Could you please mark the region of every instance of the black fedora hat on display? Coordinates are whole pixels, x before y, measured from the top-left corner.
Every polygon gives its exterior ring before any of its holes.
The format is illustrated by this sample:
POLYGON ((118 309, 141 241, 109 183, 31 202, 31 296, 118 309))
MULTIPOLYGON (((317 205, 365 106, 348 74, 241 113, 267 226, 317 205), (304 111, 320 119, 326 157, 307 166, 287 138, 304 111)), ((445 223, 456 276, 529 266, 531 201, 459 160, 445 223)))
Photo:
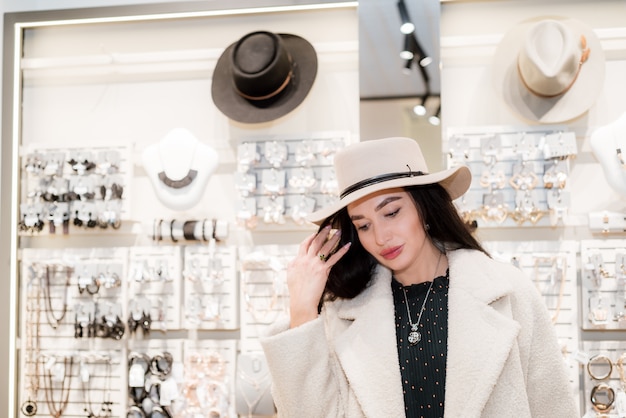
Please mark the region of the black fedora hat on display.
POLYGON ((271 121, 288 114, 304 101, 312 86, 317 74, 317 55, 312 45, 302 37, 291 34, 277 34, 265 31, 255 31, 247 34, 224 50, 217 62, 214 70, 212 82, 212 99, 220 111, 229 118, 242 123, 261 123, 271 121))

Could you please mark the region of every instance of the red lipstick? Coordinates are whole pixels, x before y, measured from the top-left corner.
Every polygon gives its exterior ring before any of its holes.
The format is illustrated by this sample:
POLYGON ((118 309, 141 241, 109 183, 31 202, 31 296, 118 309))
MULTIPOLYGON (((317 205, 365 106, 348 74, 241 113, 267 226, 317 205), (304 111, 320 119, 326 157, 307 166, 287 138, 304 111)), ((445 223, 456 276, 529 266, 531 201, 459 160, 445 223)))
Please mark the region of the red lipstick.
POLYGON ((400 255, 402 251, 402 246, 398 246, 394 247, 388 248, 380 252, 380 255, 384 258, 388 260, 390 260, 394 259, 400 255))

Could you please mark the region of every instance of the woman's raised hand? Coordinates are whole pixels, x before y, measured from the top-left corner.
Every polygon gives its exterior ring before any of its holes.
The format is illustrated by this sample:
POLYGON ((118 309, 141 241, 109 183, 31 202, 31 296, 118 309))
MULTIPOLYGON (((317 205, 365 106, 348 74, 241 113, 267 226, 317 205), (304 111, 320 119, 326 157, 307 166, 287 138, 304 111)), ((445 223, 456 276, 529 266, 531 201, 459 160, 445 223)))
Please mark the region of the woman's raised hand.
POLYGON ((350 242, 335 251, 342 231, 338 230, 331 231, 331 226, 327 226, 308 237, 300 245, 297 255, 289 264, 287 268, 287 283, 289 287, 291 327, 295 327, 318 317, 318 306, 328 278, 331 267, 350 249, 350 242))

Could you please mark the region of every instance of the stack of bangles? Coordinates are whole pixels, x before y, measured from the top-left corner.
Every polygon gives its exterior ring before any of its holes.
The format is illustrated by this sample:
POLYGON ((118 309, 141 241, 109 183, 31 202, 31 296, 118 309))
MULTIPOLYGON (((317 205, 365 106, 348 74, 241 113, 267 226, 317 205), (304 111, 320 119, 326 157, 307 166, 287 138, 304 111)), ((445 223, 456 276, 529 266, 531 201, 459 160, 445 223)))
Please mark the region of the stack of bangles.
MULTIPOLYGON (((587 371, 592 380, 599 381, 592 389, 590 395, 590 399, 593 409, 599 413, 606 413, 611 409, 615 401, 615 391, 611 386, 603 381, 610 378, 613 368, 613 364, 611 360, 607 355, 599 354, 590 358, 587 364, 587 371)), ((622 357, 619 364, 621 366, 622 357)))

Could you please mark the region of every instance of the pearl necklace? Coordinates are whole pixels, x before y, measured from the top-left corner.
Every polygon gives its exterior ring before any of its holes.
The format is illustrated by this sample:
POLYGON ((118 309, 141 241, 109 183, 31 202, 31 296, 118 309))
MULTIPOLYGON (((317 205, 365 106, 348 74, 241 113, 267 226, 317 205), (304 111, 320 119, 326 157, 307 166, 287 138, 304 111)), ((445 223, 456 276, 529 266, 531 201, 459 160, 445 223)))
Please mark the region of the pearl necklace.
MULTIPOLYGON (((412 323, 412 316, 410 311, 409 306, 406 289, 403 285, 403 292, 410 326, 411 330, 408 336, 408 340, 411 346, 418 344, 421 340, 421 334, 418 330, 422 315, 424 311, 426 303, 433 286, 434 281, 435 280, 431 281, 425 297, 420 310, 416 323, 412 323)), ((435 271, 435 275, 437 273, 443 253, 440 253, 435 271)))

